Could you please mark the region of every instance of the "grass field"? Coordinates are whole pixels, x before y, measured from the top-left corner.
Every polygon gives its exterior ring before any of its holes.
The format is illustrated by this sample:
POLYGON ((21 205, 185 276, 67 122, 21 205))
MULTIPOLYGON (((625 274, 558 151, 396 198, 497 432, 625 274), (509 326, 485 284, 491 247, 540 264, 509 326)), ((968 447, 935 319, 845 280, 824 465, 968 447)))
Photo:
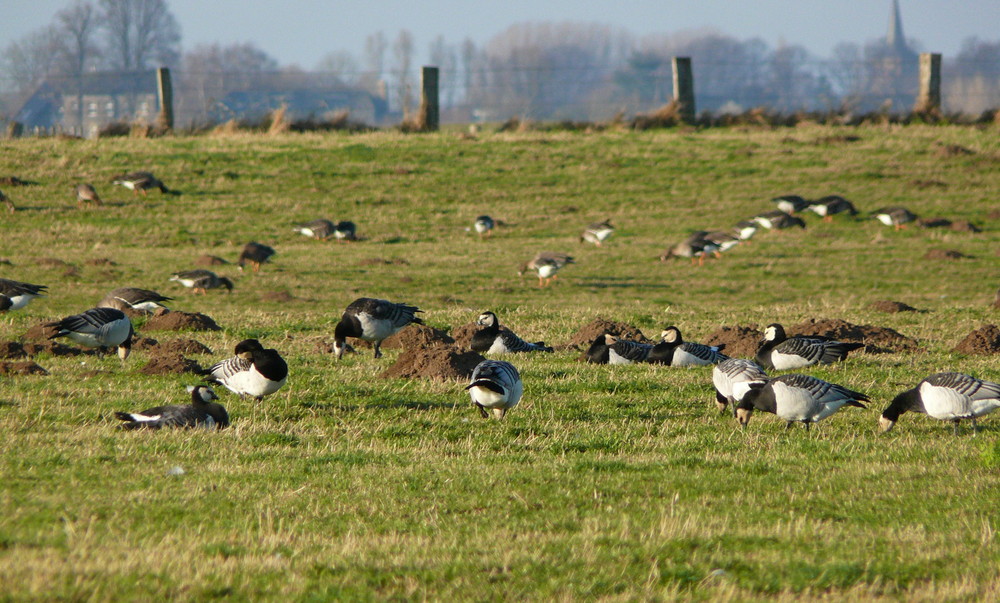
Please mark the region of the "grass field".
POLYGON ((962 356, 952 349, 970 331, 1000 318, 991 303, 1000 281, 1000 137, 996 128, 910 127, 678 130, 643 132, 482 134, 474 141, 448 133, 404 136, 397 133, 203 136, 138 139, 0 141, 1 172, 38 184, 3 190, 20 209, 1 218, 0 276, 49 286, 49 295, 0 318, 0 340, 18 339, 32 325, 87 310, 115 286, 148 287, 175 298, 172 309, 209 314, 224 328, 219 332, 143 332, 160 340, 192 336, 214 352, 194 357, 203 367, 230 355, 235 342, 251 336, 280 351, 291 366, 288 386, 259 404, 216 388, 234 423, 225 431, 121 432, 111 412, 187 401, 183 387, 197 377, 142 375, 149 352, 137 351, 123 365, 115 357, 39 355, 48 376, 2 376, 0 403, 0 600, 213 599, 254 600, 402 599, 467 600, 801 599, 990 600, 1000 599, 1000 416, 984 419, 978 435, 908 413, 889 434, 876 434, 876 418, 896 393, 943 369, 1000 380, 997 356, 962 356), (338 361, 321 351, 346 305, 361 295, 417 304, 432 327, 457 328, 490 308, 520 336, 559 345, 597 316, 634 324, 651 337, 674 323, 694 342, 723 325, 793 324, 814 316, 888 327, 919 340, 920 352, 853 356, 844 364, 803 371, 869 394, 870 409, 846 408, 807 433, 758 412, 746 430, 715 410, 710 369, 584 365, 575 350, 511 358, 525 379, 525 399, 502 422, 480 420, 461 383, 378 378, 401 352, 391 349, 377 362, 368 351, 338 361), (973 221, 982 233, 914 228, 896 232, 862 216, 826 223, 808 215, 806 230, 768 232, 701 267, 655 259, 692 230, 724 228, 772 207, 771 197, 845 195, 863 211, 903 204, 921 216, 973 221), (237 283, 233 292, 196 296, 166 279, 207 253, 233 260, 250 239, 274 246, 279 254, 258 275, 217 266, 237 283), (517 266, 541 250, 565 251, 578 258, 550 288, 517 275, 517 266), (364 240, 346 245, 305 239, 291 225, 320 217, 354 220, 364 240), (150 169, 181 194, 136 196, 109 184, 114 175, 134 169, 150 169), (607 218, 619 228, 603 249, 576 241, 584 225, 607 218), (82 180, 95 184, 107 206, 77 209, 72 190, 82 180), (506 223, 482 241, 467 230, 482 212, 506 223), (868 305, 888 298, 926 311, 885 315, 868 305), (932 249, 958 251, 970 257, 948 261, 923 258, 932 249))

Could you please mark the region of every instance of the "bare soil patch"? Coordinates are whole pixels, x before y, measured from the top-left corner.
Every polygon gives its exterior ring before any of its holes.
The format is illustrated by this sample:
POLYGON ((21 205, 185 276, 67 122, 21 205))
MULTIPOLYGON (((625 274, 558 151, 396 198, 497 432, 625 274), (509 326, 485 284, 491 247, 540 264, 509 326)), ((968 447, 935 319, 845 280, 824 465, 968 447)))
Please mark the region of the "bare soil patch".
POLYGON ((155 315, 145 323, 144 329, 153 331, 174 330, 204 330, 217 331, 221 329, 213 319, 206 315, 199 313, 190 313, 178 311, 173 311, 159 315, 155 315))
POLYGON ((47 375, 48 371, 33 361, 27 360, 25 361, 0 361, 0 374, 5 375, 30 375, 34 374, 47 375))
POLYGON ((645 343, 653 342, 644 336, 640 329, 630 324, 608 320, 602 317, 597 318, 585 325, 573 335, 569 342, 562 347, 562 349, 578 349, 587 350, 597 337, 604 334, 610 334, 623 339, 645 343))
POLYGON ((229 264, 230 262, 218 256, 205 254, 199 257, 195 262, 195 266, 212 266, 229 264))
POLYGON ((387 349, 401 349, 408 350, 454 344, 455 340, 444 331, 426 325, 410 324, 399 332, 385 339, 380 347, 387 349))
POLYGON ((957 260, 971 257, 956 250, 932 249, 927 251, 923 257, 924 259, 941 260, 957 260))
POLYGON ((202 374, 204 369, 196 362, 190 359, 183 357, 180 353, 170 352, 168 353, 154 355, 149 362, 140 369, 139 372, 148 375, 184 374, 188 373, 197 374, 202 374))
POLYGON ((708 345, 716 346, 725 345, 723 351, 728 357, 753 358, 763 339, 763 333, 752 326, 742 326, 738 325, 733 327, 723 326, 712 333, 701 343, 708 345))
POLYGON ((960 145, 954 144, 939 144, 935 152, 936 155, 940 157, 956 157, 974 155, 975 151, 960 145))
POLYGON ((294 301, 298 299, 286 291, 270 291, 261 293, 261 300, 267 302, 272 302, 285 303, 294 301))
POLYGON ((59 331, 52 322, 43 323, 37 324, 31 327, 23 334, 22 338, 26 340, 43 342, 47 341, 59 331))
POLYGON ((901 334, 890 328, 867 325, 857 325, 838 319, 810 319, 802 323, 788 327, 787 332, 788 336, 803 335, 813 335, 826 337, 845 342, 856 342, 864 344, 863 352, 874 354, 906 352, 918 350, 920 346, 916 340, 901 334))
POLYGON ((146 337, 139 337, 133 343, 133 350, 140 350, 153 351, 157 354, 163 355, 176 354, 184 355, 189 354, 212 354, 211 349, 194 339, 184 338, 173 339, 162 342, 152 338, 146 337))
POLYGON ((396 362, 380 375, 383 378, 425 378, 435 380, 469 380, 475 367, 486 358, 475 352, 465 351, 451 345, 437 345, 439 346, 409 349, 400 355, 396 362))
POLYGON ((0 359, 6 359, 21 358, 27 355, 22 344, 14 341, 4 341, 0 343, 0 359))
POLYGON ((887 300, 879 300, 870 304, 870 308, 877 311, 889 313, 908 312, 917 312, 917 309, 902 302, 887 300))
POLYGON ((954 351, 965 354, 974 355, 991 355, 1000 353, 1000 327, 992 324, 987 324, 971 332, 960 342, 955 346, 954 351))
POLYGON ((471 349, 471 344, 472 338, 477 331, 483 328, 482 326, 475 323, 468 323, 452 329, 452 336, 454 339, 456 346, 466 350, 471 349))

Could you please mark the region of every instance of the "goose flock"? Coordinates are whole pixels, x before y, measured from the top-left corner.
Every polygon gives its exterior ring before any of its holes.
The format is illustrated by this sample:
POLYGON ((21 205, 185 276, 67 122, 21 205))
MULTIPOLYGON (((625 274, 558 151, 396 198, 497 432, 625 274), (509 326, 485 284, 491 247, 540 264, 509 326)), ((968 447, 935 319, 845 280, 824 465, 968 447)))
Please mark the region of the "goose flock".
MULTIPOLYGON (((672 367, 712 367, 711 379, 718 410, 730 413, 745 428, 755 410, 772 414, 786 422, 786 429, 799 422, 808 428, 845 407, 867 408, 872 401, 867 394, 802 373, 770 374, 848 360, 848 355, 864 345, 815 336, 787 336, 781 323, 769 323, 753 359, 728 357, 722 347, 685 341, 678 326, 664 327, 657 342, 633 341, 608 332, 595 338, 584 356, 592 364, 625 365, 643 363, 672 367)), ((242 398, 260 401, 286 386, 290 367, 277 350, 265 347, 256 339, 245 339, 236 344, 233 356, 219 361, 204 372, 205 384, 189 387, 191 404, 158 406, 139 412, 115 412, 124 429, 157 429, 165 427, 228 427, 230 417, 210 384, 219 385, 242 398)), ((964 373, 946 372, 931 375, 895 397, 878 418, 879 429, 889 432, 906 412, 921 413, 956 425, 968 420, 976 431, 977 419, 1000 408, 1000 385, 964 373)), ((100 355, 115 349, 123 362, 128 358, 136 334, 126 311, 155 313, 173 299, 148 289, 121 287, 109 292, 95 307, 44 325, 50 330, 50 339, 65 338, 83 347, 96 349, 100 355)), ((752 238, 759 229, 806 228, 806 222, 798 214, 809 211, 828 221, 841 214, 855 216, 860 213, 851 201, 833 194, 811 202, 796 194, 775 197, 776 210, 763 212, 728 229, 698 231, 666 250, 660 260, 681 257, 700 264, 752 238)), ((363 296, 348 304, 334 330, 333 352, 338 361, 350 347, 348 338, 371 342, 375 359, 382 357, 381 342, 412 324, 423 325, 418 306, 363 296)), ((517 367, 509 361, 490 358, 477 364, 465 389, 481 416, 501 419, 520 402, 525 389, 517 367)), ((528 342, 503 325, 493 311, 480 313, 470 346, 473 351, 492 356, 555 351, 543 341, 528 342)), ((539 288, 551 285, 560 270, 576 261, 568 253, 541 251, 521 266, 518 273, 535 272, 539 288)), ((0 278, 0 313, 19 310, 48 292, 46 286, 0 278)), ((354 222, 318 219, 294 226, 295 233, 322 240, 357 240, 354 222)), ((212 289, 233 290, 233 282, 207 269, 174 272, 169 279, 203 295, 212 289)), ((113 183, 143 196, 150 189, 173 192, 150 172, 136 171, 117 177, 113 183)), ((236 265, 258 272, 277 254, 272 247, 253 241, 242 249, 236 265)), ((872 218, 900 230, 917 215, 897 205, 872 211, 872 218)), ((588 224, 578 239, 601 248, 616 230, 609 220, 588 224)), ((99 194, 87 183, 76 187, 77 203, 102 205, 99 194)), ((479 215, 471 228, 481 237, 492 236, 496 223, 489 215, 479 215)), ((0 200, 13 208, 11 201, 0 192, 0 200)))

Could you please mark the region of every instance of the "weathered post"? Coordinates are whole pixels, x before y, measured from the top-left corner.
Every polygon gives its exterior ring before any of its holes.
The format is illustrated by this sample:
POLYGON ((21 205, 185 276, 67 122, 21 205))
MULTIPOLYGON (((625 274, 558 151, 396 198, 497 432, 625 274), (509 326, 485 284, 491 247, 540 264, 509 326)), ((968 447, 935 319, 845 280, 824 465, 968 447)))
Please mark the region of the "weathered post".
POLYGON ((173 130, 174 118, 172 102, 172 86, 169 68, 162 67, 157 69, 157 76, 158 98, 160 107, 160 111, 156 121, 158 126, 165 130, 173 130))
POLYGON ((690 57, 672 57, 674 99, 679 105, 679 111, 682 120, 690 123, 694 121, 696 113, 693 79, 690 57))
POLYGON ((915 112, 926 113, 940 110, 941 100, 941 53, 921 53, 919 59, 919 93, 915 107, 915 112))
POLYGON ((418 121, 423 131, 438 131, 440 123, 439 92, 439 67, 425 66, 422 68, 421 87, 421 96, 420 111, 418 121))

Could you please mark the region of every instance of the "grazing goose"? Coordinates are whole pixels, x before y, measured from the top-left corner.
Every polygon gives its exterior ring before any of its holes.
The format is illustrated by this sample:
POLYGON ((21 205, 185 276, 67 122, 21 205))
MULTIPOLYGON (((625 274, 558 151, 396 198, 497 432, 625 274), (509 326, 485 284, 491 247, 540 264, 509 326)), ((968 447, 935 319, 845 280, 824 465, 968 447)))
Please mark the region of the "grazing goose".
POLYGON ((954 434, 958 434, 959 422, 965 418, 971 421, 974 434, 977 430, 976 419, 1000 408, 1000 384, 978 379, 966 374, 950 372, 944 372, 931 375, 924 379, 914 388, 905 391, 896 396, 879 418, 879 426, 883 432, 891 430, 901 414, 909 411, 923 413, 938 420, 951 421, 954 426, 954 434))
POLYGON ((727 358, 713 367, 712 379, 716 394, 716 402, 720 412, 724 412, 730 404, 734 415, 738 404, 749 390, 751 383, 766 383, 768 376, 760 366, 750 360, 738 358, 727 358))
POLYGON ((733 229, 734 234, 742 241, 749 241, 756 233, 760 226, 755 222, 751 220, 745 220, 737 223, 733 229))
POLYGON ((169 280, 178 282, 184 286, 193 289, 195 294, 201 293, 206 295, 208 289, 224 287, 231 293, 234 285, 228 278, 219 276, 213 272, 203 269, 194 269, 196 270, 183 271, 175 273, 171 276, 169 280))
POLYGON ((494 228, 495 228, 495 221, 488 215, 481 215, 476 218, 473 227, 475 232, 481 236, 491 236, 494 228))
POLYGON ((187 390, 191 395, 192 401, 190 405, 170 405, 151 408, 138 413, 115 412, 115 416, 122 421, 121 427, 127 430, 173 428, 189 428, 222 429, 229 426, 229 417, 225 408, 220 404, 213 402, 219 398, 209 386, 187 386, 187 390))
POLYGON ((691 258, 693 264, 703 265, 705 256, 713 254, 720 258, 720 246, 704 237, 709 233, 706 231, 697 231, 691 235, 684 241, 673 246, 663 253, 660 257, 660 261, 665 261, 676 257, 691 258))
POLYGON ((0 278, 0 313, 21 309, 27 305, 34 299, 43 296, 47 291, 47 286, 43 285, 37 285, 8 279, 0 278))
POLYGON ((376 359, 382 356, 380 346, 382 341, 412 323, 423 324, 422 320, 414 315, 420 311, 417 307, 400 303, 396 303, 381 299, 367 298, 359 298, 351 303, 345 310, 340 321, 335 328, 333 349, 338 359, 343 356, 347 337, 359 338, 374 343, 374 355, 376 359))
POLYGON ((760 226, 769 229, 785 229, 793 227, 805 228, 806 224, 802 219, 779 210, 769 211, 753 216, 752 220, 760 226))
POLYGON ((126 308, 147 313, 153 313, 160 309, 166 309, 162 302, 172 301, 172 298, 164 296, 154 291, 139 288, 125 287, 116 289, 110 292, 98 303, 97 307, 112 308, 124 311, 126 308))
POLYGON ((906 208, 901 206, 891 206, 879 209, 873 212, 873 217, 882 223, 887 226, 893 226, 895 230, 900 230, 905 228, 905 224, 917 220, 917 215, 913 213, 906 208))
POLYGON ((739 244, 742 240, 739 235, 733 232, 721 231, 712 231, 706 233, 703 238, 717 246, 720 253, 725 252, 739 244))
POLYGON ((278 391, 287 381, 288 365, 276 350, 264 348, 257 339, 245 339, 235 346, 235 355, 212 366, 207 371, 208 379, 212 382, 220 384, 243 398, 252 397, 260 401, 266 396, 278 391))
POLYGON ((170 192, 166 186, 150 172, 146 171, 135 171, 120 176, 113 181, 113 185, 118 185, 133 191, 134 195, 140 193, 145 195, 147 190, 155 188, 159 189, 161 193, 166 193, 170 192))
POLYGON ((87 183, 81 183, 75 188, 75 192, 77 200, 77 204, 81 207, 86 204, 91 203, 97 206, 101 206, 102 202, 95 188, 91 185, 87 183))
POLYGON ((305 236, 325 240, 332 236, 336 227, 330 220, 322 219, 317 219, 306 223, 295 226, 293 230, 305 236))
POLYGON ((781 324, 773 323, 765 328, 764 339, 755 356, 756 361, 767 370, 786 370, 800 368, 816 364, 828 364, 844 360, 849 352, 864 347, 864 344, 840 342, 822 336, 803 336, 787 337, 781 324))
POLYGON ((857 215, 859 212, 851 202, 844 198, 836 195, 822 197, 822 198, 810 204, 807 209, 822 217, 824 221, 832 221, 833 215, 846 212, 853 216, 857 215))
POLYGON ((648 362, 673 366, 703 366, 718 363, 729 358, 720 351, 723 346, 712 346, 684 341, 680 331, 676 326, 669 326, 661 334, 661 341, 654 346, 648 358, 648 362))
POLYGON ((117 347, 119 356, 123 361, 130 355, 134 331, 130 320, 122 311, 111 308, 92 308, 80 314, 69 316, 57 322, 47 324, 46 326, 56 328, 57 332, 48 339, 65 337, 85 347, 98 348, 98 354, 102 355, 107 348, 117 347))
POLYGON ((3 203, 7 208, 10 213, 14 213, 17 209, 11 200, 0 190, 0 203, 3 203))
POLYGON ((529 352, 554 352, 553 348, 546 346, 544 341, 531 343, 523 340, 508 329, 500 325, 497 316, 492 311, 485 311, 478 317, 477 324, 484 327, 473 335, 470 346, 473 351, 486 354, 499 354, 529 352))
POLYGON ((610 358, 610 350, 607 341, 607 334, 601 334, 595 338, 585 354, 585 358, 588 363, 601 364, 609 364, 610 358))
POLYGON ((610 334, 605 334, 604 336, 608 354, 607 364, 629 364, 646 362, 653 348, 653 344, 649 344, 622 339, 610 334))
POLYGON ((773 198, 772 202, 776 204, 777 209, 788 214, 798 213, 808 208, 810 202, 798 195, 784 195, 773 198))
POLYGON ((237 262, 239 270, 242 271, 247 263, 251 265, 254 273, 259 272, 261 265, 269 261, 276 253, 274 249, 266 245, 255 242, 249 242, 244 247, 239 257, 237 262))
POLYGON ((556 252, 539 252, 530 260, 522 265, 519 269, 519 276, 530 270, 537 273, 539 280, 539 287, 550 284, 551 280, 557 278, 557 273, 561 268, 567 264, 575 263, 574 258, 567 254, 556 252))
POLYGON ((790 374, 770 379, 765 383, 751 383, 742 400, 737 405, 736 416, 739 423, 744 427, 748 424, 754 409, 775 414, 787 422, 786 429, 790 428, 794 422, 802 422, 808 431, 811 423, 817 422, 831 415, 845 405, 866 408, 860 401, 871 401, 866 395, 811 376, 799 374, 790 374))
POLYGON ((613 233, 615 229, 608 219, 604 221, 590 224, 583 232, 580 237, 580 243, 587 242, 593 243, 597 246, 600 247, 604 241, 608 239, 613 233))
POLYGON ((333 236, 336 240, 349 241, 356 240, 356 226, 354 222, 345 220, 337 222, 333 232, 333 236))
POLYGON ((497 419, 503 419, 508 410, 516 406, 523 394, 523 384, 517 369, 509 362, 494 360, 484 360, 477 365, 473 371, 470 384, 464 388, 469 391, 472 402, 478 409, 483 418, 489 418, 490 410, 497 419))

